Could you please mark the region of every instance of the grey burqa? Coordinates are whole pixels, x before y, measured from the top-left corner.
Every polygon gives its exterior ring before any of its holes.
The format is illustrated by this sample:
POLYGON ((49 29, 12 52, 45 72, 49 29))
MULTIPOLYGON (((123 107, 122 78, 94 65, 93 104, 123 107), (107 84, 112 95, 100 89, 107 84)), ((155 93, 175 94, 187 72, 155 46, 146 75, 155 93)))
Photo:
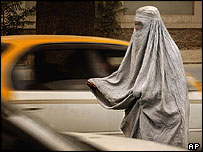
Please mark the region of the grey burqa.
POLYGON ((99 102, 104 108, 111 109, 121 109, 125 110, 125 115, 120 126, 125 136, 147 140, 183 147, 187 148, 188 140, 189 114, 189 106, 188 91, 185 73, 180 51, 168 32, 160 16, 160 14, 157 8, 152 6, 145 6, 140 8, 136 11, 135 20, 137 22, 141 22, 143 26, 138 30, 134 29, 130 42, 125 55, 117 71, 116 71, 109 76, 102 78, 92 78, 87 81, 97 87, 90 87, 92 91, 97 98, 99 102))

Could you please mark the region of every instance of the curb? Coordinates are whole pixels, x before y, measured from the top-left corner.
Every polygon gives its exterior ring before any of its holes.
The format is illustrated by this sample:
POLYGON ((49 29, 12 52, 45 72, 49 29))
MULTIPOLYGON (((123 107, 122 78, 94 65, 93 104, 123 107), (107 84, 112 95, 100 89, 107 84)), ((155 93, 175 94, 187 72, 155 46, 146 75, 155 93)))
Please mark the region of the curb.
POLYGON ((183 64, 202 64, 202 62, 200 60, 199 62, 195 61, 183 61, 183 64))

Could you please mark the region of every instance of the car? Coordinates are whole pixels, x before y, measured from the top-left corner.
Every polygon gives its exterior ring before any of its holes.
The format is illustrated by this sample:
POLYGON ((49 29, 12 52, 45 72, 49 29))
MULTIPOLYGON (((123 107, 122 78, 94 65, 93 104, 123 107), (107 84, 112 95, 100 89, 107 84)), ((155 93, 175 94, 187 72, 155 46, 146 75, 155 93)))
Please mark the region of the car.
POLYGON ((72 132, 64 134, 57 132, 47 124, 33 116, 30 115, 17 108, 11 104, 2 101, 1 108, 1 118, 2 122, 1 137, 1 150, 43 150, 66 151, 110 151, 114 150, 123 151, 121 150, 130 151, 138 151, 151 150, 162 151, 166 150, 177 151, 185 151, 186 149, 176 147, 158 143, 155 142, 136 139, 121 137, 102 135, 98 135, 94 133, 78 133, 72 132))
MULTIPOLYGON (((24 111, 39 118, 54 127, 60 132, 80 132, 84 133, 97 132, 105 132, 121 136, 123 135, 120 129, 120 125, 124 115, 124 110, 109 110, 105 109, 98 103, 96 98, 91 92, 85 82, 90 78, 108 76, 118 68, 130 42, 113 39, 97 37, 65 35, 17 35, 15 36, 1 36, 2 51, 1 52, 1 97, 5 100, 24 111)), ((202 143, 202 93, 195 90, 196 91, 189 91, 190 107, 189 143, 202 143)))

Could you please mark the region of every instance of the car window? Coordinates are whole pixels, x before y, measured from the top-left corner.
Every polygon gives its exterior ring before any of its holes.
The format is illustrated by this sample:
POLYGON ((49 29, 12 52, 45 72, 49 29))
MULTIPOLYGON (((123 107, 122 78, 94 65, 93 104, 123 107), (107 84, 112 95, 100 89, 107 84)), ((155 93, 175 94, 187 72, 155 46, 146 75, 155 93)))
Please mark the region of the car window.
POLYGON ((29 52, 21 57, 19 59, 14 66, 11 76, 12 80, 13 87, 17 90, 88 90, 86 83, 87 79, 95 77, 104 77, 109 75, 117 69, 125 53, 125 48, 119 49, 115 47, 108 47, 100 45, 91 47, 92 46, 81 47, 83 46, 77 47, 74 45, 68 46, 61 45, 49 46, 45 46, 41 47, 29 52))

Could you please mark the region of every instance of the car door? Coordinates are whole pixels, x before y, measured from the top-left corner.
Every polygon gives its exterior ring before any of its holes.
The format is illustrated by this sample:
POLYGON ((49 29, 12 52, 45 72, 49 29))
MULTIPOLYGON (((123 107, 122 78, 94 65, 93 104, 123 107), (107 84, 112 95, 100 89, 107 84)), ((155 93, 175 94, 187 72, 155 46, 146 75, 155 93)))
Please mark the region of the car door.
POLYGON ((123 117, 124 113, 122 110, 108 110, 99 105, 96 98, 90 91, 86 84, 87 79, 94 77, 104 77, 115 71, 120 61, 116 61, 117 57, 125 55, 126 46, 110 44, 82 43, 50 43, 36 46, 31 49, 17 60, 11 72, 11 80, 14 89, 12 99, 12 103, 19 107, 24 111, 36 116, 49 124, 57 130, 61 132, 73 131, 84 132, 93 132, 98 131, 102 132, 111 131, 120 131, 119 127, 123 117))

